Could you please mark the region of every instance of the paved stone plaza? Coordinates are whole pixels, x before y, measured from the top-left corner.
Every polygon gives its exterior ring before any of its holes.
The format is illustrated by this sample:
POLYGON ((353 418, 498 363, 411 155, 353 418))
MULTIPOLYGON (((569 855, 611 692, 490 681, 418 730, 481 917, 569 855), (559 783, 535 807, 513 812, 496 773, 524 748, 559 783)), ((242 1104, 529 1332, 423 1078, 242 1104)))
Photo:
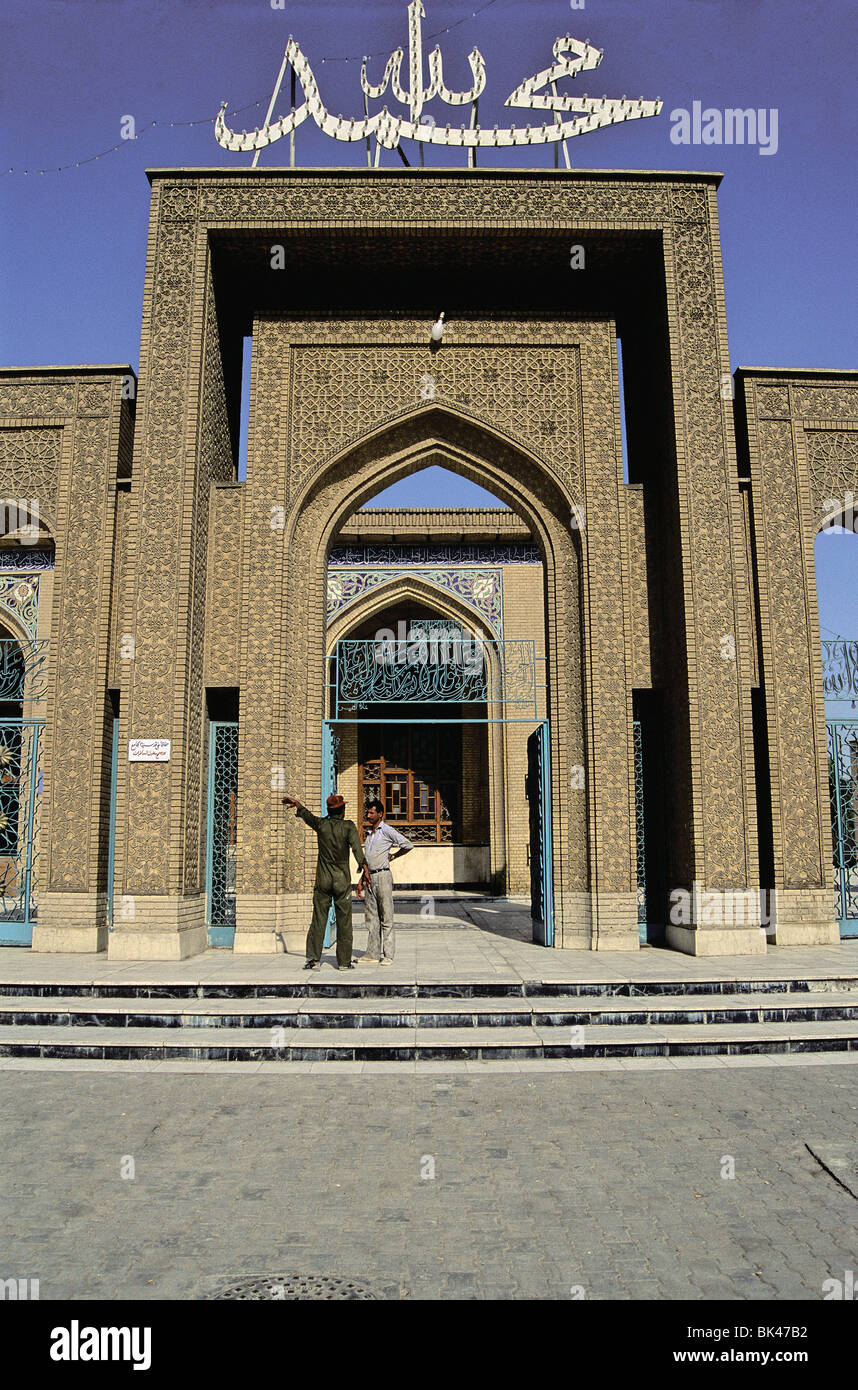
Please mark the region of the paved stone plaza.
MULTIPOLYGON (((521 901, 460 896, 454 900, 396 893, 396 954, 393 967, 361 966, 353 973, 337 974, 334 945, 324 949, 322 970, 311 978, 340 984, 471 981, 501 984, 524 981, 718 980, 779 978, 798 975, 809 979, 858 975, 858 939, 826 947, 769 948, 763 956, 694 957, 654 946, 634 951, 551 951, 533 942, 529 904, 521 901)), ((223 983, 305 981, 303 951, 238 957, 229 951, 212 949, 182 961, 131 961, 110 959, 106 953, 74 954, 37 953, 23 948, 5 948, 0 955, 0 973, 7 982, 104 983, 223 983)), ((353 913, 355 958, 364 954, 366 939, 361 906, 353 913)))
MULTIPOLYGON (((823 1282, 858 1269, 858 1054, 448 1063, 240 1063, 0 1059, 0 1275, 39 1279, 42 1299, 201 1298, 241 1275, 310 1275, 366 1278, 387 1298, 504 1299, 585 1297, 600 1300, 823 1299, 823 1282)), ((439 904, 435 926, 413 919, 401 903, 402 928, 394 969, 367 968, 365 977, 389 980, 673 980, 857 974, 858 941, 829 951, 771 950, 761 958, 708 961, 654 949, 624 955, 546 951, 527 942, 525 914, 506 905, 490 931, 473 926, 490 903, 439 904)), ((5 981, 279 981, 300 977, 301 957, 236 958, 223 951, 185 962, 136 963, 8 950, 0 958, 5 981)), ((342 977, 329 969, 330 982, 364 979, 360 971, 342 977)))
POLYGON ((590 1300, 822 1299, 823 1281, 857 1268, 858 1242, 855 1170, 857 1101, 855 1060, 750 1058, 727 1062, 545 1063, 540 1073, 484 1063, 377 1075, 366 1069, 336 1075, 336 1064, 266 1073, 199 1067, 192 1074, 125 1064, 8 1064, 0 1076, 2 1274, 40 1279, 42 1299, 199 1298, 230 1277, 267 1274, 345 1275, 377 1281, 388 1298, 568 1299, 577 1285, 590 1300), (723 1178, 726 1155, 735 1160, 735 1179, 723 1178), (128 1155, 134 1160, 134 1179, 120 1177, 128 1155))

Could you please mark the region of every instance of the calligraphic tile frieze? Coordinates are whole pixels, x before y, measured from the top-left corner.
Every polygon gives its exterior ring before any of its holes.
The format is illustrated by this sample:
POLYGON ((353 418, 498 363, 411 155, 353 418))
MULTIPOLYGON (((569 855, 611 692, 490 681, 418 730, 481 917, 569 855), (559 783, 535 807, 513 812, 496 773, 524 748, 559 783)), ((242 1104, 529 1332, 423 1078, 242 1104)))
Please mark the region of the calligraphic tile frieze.
POLYGON ((455 545, 375 545, 334 547, 327 561, 330 567, 356 567, 369 569, 376 566, 393 567, 448 565, 460 567, 494 565, 528 565, 542 563, 538 547, 513 543, 492 545, 476 543, 455 545))

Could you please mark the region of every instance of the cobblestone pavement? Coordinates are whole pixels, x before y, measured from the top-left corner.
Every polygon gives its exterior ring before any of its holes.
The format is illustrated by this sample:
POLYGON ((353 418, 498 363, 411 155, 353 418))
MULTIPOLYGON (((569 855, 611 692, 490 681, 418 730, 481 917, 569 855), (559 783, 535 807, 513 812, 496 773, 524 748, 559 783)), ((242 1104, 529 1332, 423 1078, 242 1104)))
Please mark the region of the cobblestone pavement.
POLYGON ((858 1168, 856 1068, 822 1064, 812 1066, 691 1068, 686 1070, 547 1074, 265 1075, 21 1071, 0 1073, 0 1277, 40 1278, 42 1298, 199 1298, 217 1281, 245 1274, 363 1275, 414 1299, 567 1299, 577 1287, 587 1299, 822 1299, 822 1282, 858 1270, 857 1201, 809 1151, 836 1153, 841 1173, 858 1168), (135 1177, 120 1174, 131 1157, 135 1177))

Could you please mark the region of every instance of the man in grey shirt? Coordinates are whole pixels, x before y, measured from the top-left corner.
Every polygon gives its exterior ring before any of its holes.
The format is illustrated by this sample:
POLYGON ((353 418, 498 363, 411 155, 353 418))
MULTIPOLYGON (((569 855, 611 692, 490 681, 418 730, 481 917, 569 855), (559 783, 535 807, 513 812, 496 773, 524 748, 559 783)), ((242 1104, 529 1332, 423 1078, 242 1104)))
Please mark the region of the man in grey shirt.
MULTIPOLYGON (((371 827, 363 847, 371 882, 366 886, 365 917, 369 935, 366 953, 359 959, 366 963, 392 964, 394 955, 394 930, 393 883, 389 862, 391 850, 395 850, 394 859, 409 852, 414 845, 384 820, 384 807, 378 799, 369 802, 366 808, 366 819, 371 827)), ((362 884, 356 890, 361 897, 362 884)))

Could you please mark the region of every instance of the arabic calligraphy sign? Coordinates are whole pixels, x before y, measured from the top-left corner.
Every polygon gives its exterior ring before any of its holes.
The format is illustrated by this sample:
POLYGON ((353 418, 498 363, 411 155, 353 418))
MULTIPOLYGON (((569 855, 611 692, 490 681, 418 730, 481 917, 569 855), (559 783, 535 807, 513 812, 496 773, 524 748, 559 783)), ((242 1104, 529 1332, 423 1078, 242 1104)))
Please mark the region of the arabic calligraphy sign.
POLYGON ((294 132, 309 116, 328 137, 348 142, 375 139, 378 146, 394 150, 402 139, 469 149, 558 143, 601 126, 657 115, 663 106, 660 100, 591 98, 557 95, 557 81, 598 67, 603 51, 568 35, 558 38, 552 47, 556 63, 522 82, 505 101, 507 106, 554 113, 552 122, 536 125, 483 128, 476 122, 477 102, 486 85, 485 59, 475 47, 468 57, 474 84, 466 91, 451 91, 444 82, 442 56, 438 45, 428 54, 429 82, 424 86, 421 20, 426 16, 421 0, 409 3, 409 88, 403 89, 400 74, 405 51, 400 47, 391 54, 379 84, 369 83, 365 59, 360 75, 366 113, 363 120, 331 115, 322 101, 313 72, 298 43, 290 37, 285 52, 280 77, 265 124, 255 131, 237 133, 226 127, 224 102, 216 120, 215 135, 220 145, 231 151, 257 151, 294 132), (305 99, 277 122, 269 122, 286 64, 290 64, 305 99), (451 107, 472 104, 472 118, 469 126, 441 126, 430 116, 423 116, 423 105, 437 97, 451 107), (389 88, 395 100, 408 108, 408 117, 394 115, 387 108, 369 116, 368 98, 380 99, 389 88), (551 94, 541 94, 550 84, 551 94))

